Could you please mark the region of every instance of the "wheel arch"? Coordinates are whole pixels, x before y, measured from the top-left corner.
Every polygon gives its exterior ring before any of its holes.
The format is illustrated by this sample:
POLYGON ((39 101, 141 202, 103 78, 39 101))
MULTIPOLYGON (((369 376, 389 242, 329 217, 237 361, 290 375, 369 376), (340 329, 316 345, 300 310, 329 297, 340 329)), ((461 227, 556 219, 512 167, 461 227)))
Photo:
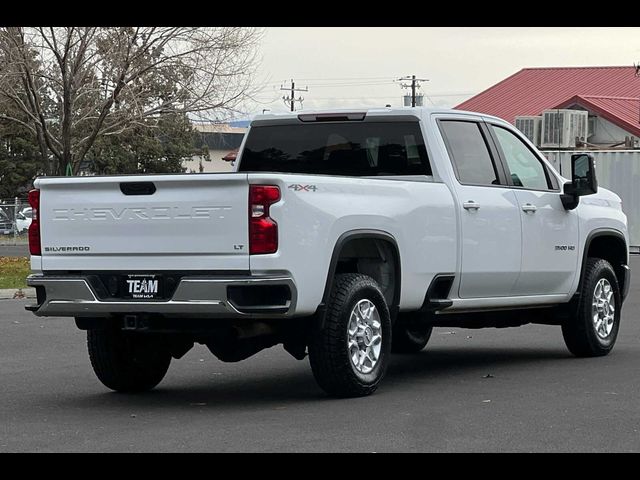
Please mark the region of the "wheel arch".
POLYGON ((616 274, 616 278, 619 284, 621 294, 624 299, 629 286, 628 284, 629 280, 627 272, 628 268, 628 248, 625 237, 622 232, 614 229, 606 228, 601 228, 591 231, 586 239, 582 259, 578 292, 581 290, 588 257, 603 258, 611 264, 616 274))
MULTIPOLYGON (((369 229, 357 229, 345 232, 336 240, 329 265, 325 286, 319 310, 325 310, 333 284, 336 273, 344 273, 346 270, 339 270, 344 267, 341 263, 345 259, 344 254, 352 247, 366 243, 370 245, 376 245, 384 250, 379 254, 384 257, 385 251, 389 253, 393 263, 390 271, 391 275, 392 293, 385 295, 392 318, 396 316, 400 302, 401 284, 401 259, 397 243, 393 235, 385 231, 369 229)), ((368 274, 381 283, 376 276, 364 271, 356 271, 352 273, 363 273, 368 274)), ((380 258, 386 263, 386 258, 380 258)), ((352 257, 356 259, 365 257, 352 257)))

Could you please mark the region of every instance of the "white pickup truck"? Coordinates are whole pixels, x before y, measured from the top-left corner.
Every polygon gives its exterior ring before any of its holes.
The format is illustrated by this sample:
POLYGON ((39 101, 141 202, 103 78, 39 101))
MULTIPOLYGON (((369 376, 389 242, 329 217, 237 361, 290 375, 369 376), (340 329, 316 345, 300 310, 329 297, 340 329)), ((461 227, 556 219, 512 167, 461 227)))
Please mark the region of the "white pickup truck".
POLYGON ((434 326, 501 327, 537 323, 560 325, 568 349, 577 356, 604 356, 613 348, 618 332, 622 304, 629 287, 627 224, 618 195, 597 186, 592 158, 585 154, 572 157, 572 179, 564 179, 520 132, 502 119, 469 112, 412 108, 298 113, 257 116, 246 135, 233 173, 59 178, 38 178, 29 197, 34 213, 29 232, 32 274, 27 282, 37 290, 37 301, 26 308, 39 316, 73 316, 79 328, 87 330, 90 361, 100 381, 117 392, 153 389, 163 378, 172 359, 181 357, 198 341, 223 361, 239 361, 279 343, 298 360, 308 356, 315 377, 322 389, 334 396, 357 396, 372 393, 383 378, 391 352, 414 353, 425 347, 434 326))

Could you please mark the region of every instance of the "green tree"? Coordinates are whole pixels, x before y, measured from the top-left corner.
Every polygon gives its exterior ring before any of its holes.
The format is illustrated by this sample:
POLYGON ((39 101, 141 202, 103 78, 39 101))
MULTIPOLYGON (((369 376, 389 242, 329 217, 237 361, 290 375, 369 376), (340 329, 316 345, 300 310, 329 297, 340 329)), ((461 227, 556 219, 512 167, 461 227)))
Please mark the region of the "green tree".
POLYGON ((99 139, 86 157, 88 170, 97 174, 158 173, 183 173, 182 161, 190 159, 195 156, 203 156, 208 154, 202 149, 194 147, 194 140, 196 134, 190 121, 185 114, 167 114, 155 118, 145 119, 145 124, 130 129, 118 136, 109 136, 99 139))
POLYGON ((36 175, 44 171, 41 154, 37 143, 29 131, 24 127, 18 124, 9 123, 0 121, 0 198, 12 198, 16 196, 24 196, 32 186, 32 182, 36 175))

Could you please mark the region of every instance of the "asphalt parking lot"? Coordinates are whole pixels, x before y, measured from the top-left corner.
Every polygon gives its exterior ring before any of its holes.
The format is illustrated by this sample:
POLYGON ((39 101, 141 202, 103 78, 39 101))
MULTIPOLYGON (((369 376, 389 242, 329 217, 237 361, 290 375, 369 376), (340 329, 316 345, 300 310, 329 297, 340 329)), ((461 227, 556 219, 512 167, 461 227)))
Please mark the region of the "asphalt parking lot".
MULTIPOLYGON (((116 451, 141 452, 309 451, 354 452, 422 451, 500 451, 597 452, 640 451, 640 274, 635 272, 615 351, 605 358, 574 359, 565 348, 559 327, 530 325, 518 328, 473 330, 437 328, 428 347, 418 355, 393 357, 386 379, 376 394, 366 398, 342 400, 328 399, 316 385, 307 361, 296 361, 278 346, 237 364, 224 364, 211 355, 205 347, 197 346, 182 359, 173 362, 168 375, 154 392, 132 396, 112 393, 100 384, 91 370, 85 346, 85 333, 76 329, 72 319, 40 319, 23 310, 24 301, 0 299, 0 452, 116 451)), ((632 257, 632 270, 640 273, 640 257, 632 257)))
POLYGON ((29 249, 27 243, 22 244, 13 245, 7 244, 0 244, 0 257, 29 257, 29 249))

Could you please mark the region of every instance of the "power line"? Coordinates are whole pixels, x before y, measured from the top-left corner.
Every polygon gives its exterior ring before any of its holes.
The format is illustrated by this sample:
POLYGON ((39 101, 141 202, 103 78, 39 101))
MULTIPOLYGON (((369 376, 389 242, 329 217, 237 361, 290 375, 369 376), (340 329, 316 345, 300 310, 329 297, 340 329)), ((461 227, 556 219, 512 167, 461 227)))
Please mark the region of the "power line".
POLYGON ((387 76, 381 76, 379 77, 327 77, 303 78, 299 78, 299 80, 308 80, 306 81, 313 80, 367 80, 371 80, 388 79, 391 77, 387 76))
MULTIPOLYGON (((298 80, 310 80, 314 82, 312 86, 319 85, 340 85, 344 84, 346 85, 364 83, 391 83, 395 82, 395 79, 388 77, 346 77, 342 78, 333 78, 297 79, 298 80)), ((282 84, 274 82, 269 82, 267 81, 260 84, 263 86, 277 86, 282 84)))
POLYGON ((280 90, 286 91, 290 90, 290 96, 283 96, 282 98, 285 104, 290 103, 290 108, 293 113, 294 109, 295 102, 299 102, 301 105, 304 100, 303 96, 299 96, 297 100, 295 97, 295 91, 308 92, 308 86, 303 89, 300 88, 296 89, 294 80, 292 78, 291 82, 291 86, 286 88, 281 85, 280 90))
POLYGON ((313 97, 313 101, 318 100, 357 100, 380 99, 396 99, 399 97, 396 95, 390 95, 386 96, 377 96, 355 97, 350 96, 348 97, 334 97, 336 96, 330 97, 313 97))
POLYGON ((396 83, 392 81, 388 81, 386 82, 379 82, 357 83, 353 83, 319 84, 311 84, 310 86, 317 88, 322 88, 343 87, 353 87, 366 86, 387 85, 391 85, 396 83))
MULTIPOLYGON (((395 99, 399 97, 396 95, 387 95, 385 96, 375 96, 353 97, 352 96, 346 97, 339 97, 335 96, 329 97, 313 97, 313 100, 329 100, 333 99, 337 100, 360 99, 395 99)), ((444 94, 426 95, 424 96, 430 98, 447 97, 461 97, 471 95, 474 93, 461 93, 459 94, 444 94)))
MULTIPOLYGON (((361 99, 386 99, 397 98, 397 95, 387 95, 385 96, 376 96, 354 97, 350 96, 346 97, 330 96, 332 97, 315 97, 314 95, 314 100, 327 99, 354 99, 352 98, 361 99)), ((431 98, 446 97, 461 97, 465 96, 474 95, 476 92, 462 92, 460 93, 453 93, 433 94, 427 95, 431 98)), ((278 97, 257 96, 253 99, 272 99, 269 101, 274 101, 278 100, 278 97)))
MULTIPOLYGON (((388 85, 395 84, 395 81, 378 81, 374 82, 351 82, 329 83, 317 83, 307 84, 307 87, 316 87, 323 88, 330 87, 357 86, 380 85, 388 85)), ((266 86, 282 86, 281 82, 280 84, 264 84, 263 87, 266 86)))

